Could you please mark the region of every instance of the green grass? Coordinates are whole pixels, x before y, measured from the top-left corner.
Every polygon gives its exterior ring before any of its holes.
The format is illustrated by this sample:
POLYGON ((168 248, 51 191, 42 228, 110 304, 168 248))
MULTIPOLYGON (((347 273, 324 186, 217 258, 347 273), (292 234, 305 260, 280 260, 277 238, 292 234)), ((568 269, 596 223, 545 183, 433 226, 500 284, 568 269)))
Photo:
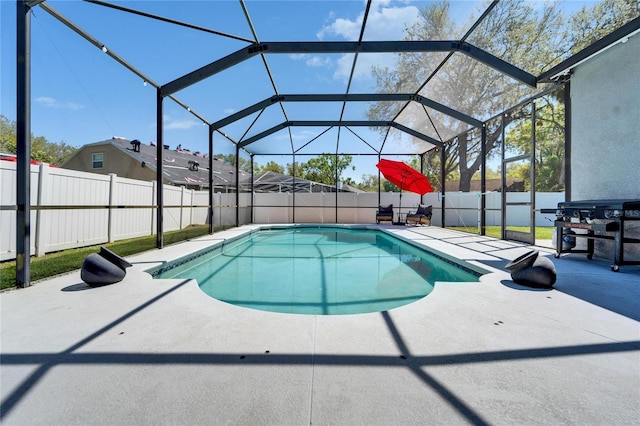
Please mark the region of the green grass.
MULTIPOLYGON (((536 227, 535 231, 535 235, 536 239, 541 240, 551 240, 553 235, 554 227, 536 227)), ((498 238, 501 238, 501 226, 486 226, 485 231, 487 236, 498 238)), ((448 227, 449 229, 453 229, 473 234, 478 234, 478 227, 448 227)), ((510 230, 523 232, 528 233, 530 229, 527 227, 520 227, 510 226, 506 229, 510 230)))
MULTIPOLYGON (((48 254, 40 257, 32 257, 30 262, 31 274, 31 281, 35 281, 75 270, 80 269, 85 258, 92 253, 97 253, 102 245, 123 257, 155 249, 156 245, 156 234, 132 239, 118 241, 113 243, 67 250, 48 254)), ((178 231, 164 233, 163 242, 165 246, 208 234, 209 225, 193 225, 178 231)), ((0 277, 1 289, 15 287, 16 269, 16 261, 11 261, 0 263, 0 277)))

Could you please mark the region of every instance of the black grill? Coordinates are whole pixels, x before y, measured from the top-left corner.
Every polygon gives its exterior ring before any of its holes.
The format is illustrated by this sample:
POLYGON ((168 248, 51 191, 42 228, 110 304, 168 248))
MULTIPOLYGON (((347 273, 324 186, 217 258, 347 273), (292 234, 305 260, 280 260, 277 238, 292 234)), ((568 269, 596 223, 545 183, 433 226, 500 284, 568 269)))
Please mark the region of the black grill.
POLYGON ((588 258, 592 258, 594 251, 594 241, 598 239, 614 241, 614 249, 612 270, 618 272, 621 265, 639 265, 640 261, 624 261, 624 243, 638 244, 640 239, 630 238, 625 238, 625 221, 640 221, 640 200, 625 200, 613 199, 611 200, 589 200, 562 202, 558 203, 557 210, 543 209, 542 213, 556 213, 556 220, 554 224, 556 228, 556 259, 563 253, 586 253, 588 258), (572 247, 563 247, 563 239, 566 236, 588 239, 586 250, 579 250, 572 247), (574 234, 573 230, 583 230, 574 234))

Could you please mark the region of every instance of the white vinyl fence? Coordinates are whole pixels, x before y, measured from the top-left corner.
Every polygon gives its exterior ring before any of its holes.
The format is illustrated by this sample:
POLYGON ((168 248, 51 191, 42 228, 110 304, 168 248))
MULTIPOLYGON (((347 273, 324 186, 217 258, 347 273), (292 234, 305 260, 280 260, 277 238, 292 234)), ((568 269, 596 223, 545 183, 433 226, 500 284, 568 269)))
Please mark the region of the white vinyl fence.
MULTIPOLYGON (((378 205, 394 205, 394 220, 403 221, 408 213, 415 212, 419 204, 433 205, 432 225, 441 226, 442 222, 441 207, 443 198, 441 193, 430 193, 423 196, 422 201, 419 195, 412 193, 403 193, 400 200, 400 193, 386 192, 380 194, 380 204, 377 193, 270 193, 254 194, 254 223, 262 224, 277 223, 375 223, 375 217, 378 205)), ((446 213, 445 220, 446 226, 467 226, 474 227, 479 225, 480 199, 479 193, 452 192, 446 194, 446 213)), ((558 202, 564 201, 564 193, 536 193, 535 226, 552 226, 556 215, 543 215, 538 211, 542 208, 555 208, 558 202)), ((501 226, 501 192, 491 192, 486 194, 486 226, 501 226)), ((530 207, 526 205, 508 206, 507 225, 514 226, 530 226, 530 207)), ((524 203, 529 201, 530 192, 507 193, 509 203, 524 203)))
MULTIPOLYGON (((555 219, 555 214, 541 214, 539 209, 556 208, 559 202, 564 202, 564 192, 542 193, 535 193, 535 224, 530 224, 530 205, 507 205, 506 226, 535 226, 539 227, 552 226, 555 219)), ((445 221, 447 226, 478 226, 479 222, 480 200, 480 194, 476 192, 465 193, 461 192, 446 193, 445 201, 446 213, 445 221)), ((486 196, 486 226, 501 226, 501 214, 502 192, 488 192, 486 196)), ((530 192, 507 192, 507 203, 526 203, 530 201, 530 192)), ((440 197, 436 194, 426 194, 430 200, 428 204, 433 204, 434 208, 441 205, 440 197)), ((440 214, 438 213, 438 219, 434 216, 434 224, 440 224, 440 214)))
MULTIPOLYGON (((39 256, 49 252, 104 243, 156 233, 156 183, 50 167, 44 164, 31 167, 31 254, 39 256)), ((396 219, 403 220, 407 213, 415 211, 421 200, 419 195, 411 193, 385 193, 380 193, 380 203, 376 193, 215 193, 213 199, 213 221, 215 226, 226 227, 251 223, 263 224, 284 223, 374 223, 378 205, 394 204, 396 219)), ((208 191, 196 191, 174 186, 164 185, 163 229, 167 231, 178 230, 190 225, 207 223, 208 211, 208 191)), ((0 261, 16 259, 16 163, 0 161, 0 261)), ((478 226, 479 195, 475 193, 446 193, 446 226, 478 226)), ((487 207, 487 226, 501 225, 501 193, 487 193, 486 197, 487 207)), ((528 224, 529 206, 515 206, 508 209, 507 225, 524 226, 528 224)), ((422 204, 433 205, 434 209, 432 224, 440 227, 442 194, 430 193, 422 197, 422 204)), ((553 208, 564 199, 564 193, 537 193, 536 208, 553 208)), ((536 211, 536 226, 551 226, 555 215, 542 215, 536 211)), ((509 202, 525 202, 529 200, 529 193, 509 193, 509 202)))
MULTIPOLYGON (((94 174, 52 167, 42 164, 38 166, 31 166, 31 227, 30 232, 31 254, 40 256, 46 253, 65 249, 99 244, 136 237, 154 234, 156 230, 156 183, 134 180, 111 175, 94 174)), ((181 229, 192 224, 207 224, 208 191, 192 191, 181 187, 165 185, 164 190, 164 230, 169 231, 181 229)), ((0 166, 0 260, 14 259, 16 252, 16 163, 1 161, 0 166)))

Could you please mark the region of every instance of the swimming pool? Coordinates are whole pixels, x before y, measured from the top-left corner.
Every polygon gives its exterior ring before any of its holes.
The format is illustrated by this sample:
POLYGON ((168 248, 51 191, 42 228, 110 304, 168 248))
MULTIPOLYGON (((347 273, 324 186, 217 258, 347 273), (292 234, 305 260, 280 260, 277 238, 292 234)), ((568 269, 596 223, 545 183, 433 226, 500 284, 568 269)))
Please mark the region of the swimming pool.
POLYGON ((286 313, 330 315, 378 312, 398 307, 420 300, 432 291, 436 282, 477 282, 482 272, 454 263, 399 239, 381 230, 364 228, 327 226, 299 226, 273 227, 260 230, 235 240, 218 245, 149 271, 156 278, 191 278, 196 280, 204 293, 221 301, 249 308, 286 313))

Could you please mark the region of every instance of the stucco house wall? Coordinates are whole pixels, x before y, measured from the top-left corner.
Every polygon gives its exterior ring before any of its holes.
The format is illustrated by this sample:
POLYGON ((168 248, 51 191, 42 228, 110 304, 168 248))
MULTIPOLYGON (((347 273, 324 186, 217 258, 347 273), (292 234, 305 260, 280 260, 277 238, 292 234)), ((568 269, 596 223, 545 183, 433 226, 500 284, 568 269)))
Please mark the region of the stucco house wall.
POLYGON ((640 199, 640 33, 629 38, 627 42, 617 44, 575 68, 571 81, 572 123, 571 182, 572 200, 621 198, 640 199))
MULTIPOLYGON (((572 200, 607 199, 640 199, 640 34, 636 34, 623 43, 619 43, 576 67, 571 78, 572 121, 571 126, 571 182, 572 200)), ((612 242, 599 240, 596 244, 596 257, 613 258, 612 242)), ((625 244, 625 260, 640 260, 640 244, 625 244)), ((640 221, 630 221, 625 228, 626 237, 640 238, 640 221)))
POLYGON ((96 144, 86 145, 79 150, 75 155, 65 162, 64 168, 68 169, 101 174, 107 174, 114 173, 118 176, 133 179, 148 181, 152 181, 156 179, 156 175, 154 171, 142 166, 139 162, 124 153, 118 148, 112 145, 106 143, 104 144, 96 144), (92 168, 92 153, 103 153, 103 168, 92 168))

